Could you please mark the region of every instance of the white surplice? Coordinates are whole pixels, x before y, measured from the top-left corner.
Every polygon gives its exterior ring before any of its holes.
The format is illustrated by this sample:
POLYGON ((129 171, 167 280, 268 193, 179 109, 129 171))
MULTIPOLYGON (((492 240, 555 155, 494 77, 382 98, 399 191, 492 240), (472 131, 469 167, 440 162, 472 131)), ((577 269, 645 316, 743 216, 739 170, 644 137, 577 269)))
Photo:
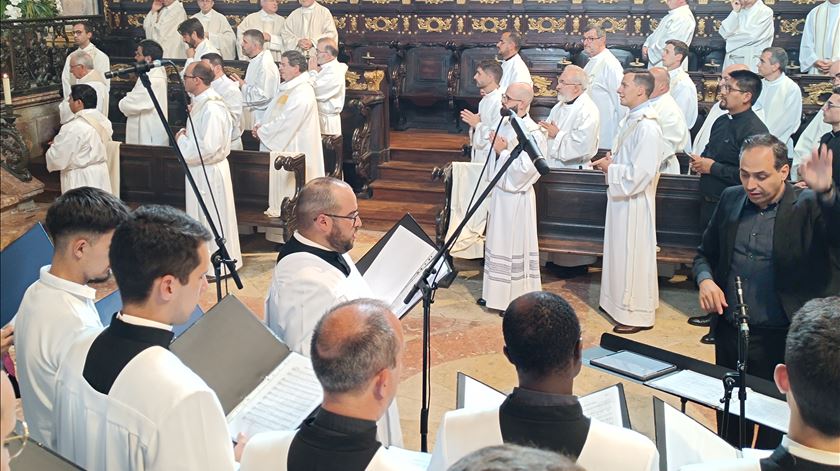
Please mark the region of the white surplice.
POLYGON ((187 58, 183 67, 180 72, 182 79, 184 75, 188 66, 192 63, 201 61, 201 60, 205 54, 214 53, 219 54, 219 50, 209 41, 205 39, 200 42, 195 49, 194 57, 190 58, 187 58))
POLYGON ((285 22, 285 18, 277 14, 269 14, 262 10, 247 15, 237 27, 236 32, 238 56, 239 60, 247 61, 251 60, 243 52, 241 48, 242 38, 245 31, 253 29, 269 34, 270 40, 265 43, 263 47, 271 52, 273 62, 279 62, 281 53, 285 50, 282 34, 283 26, 285 22))
POLYGON ((162 8, 157 12, 150 12, 144 17, 143 27, 145 32, 146 38, 156 41, 163 49, 163 57, 169 59, 186 59, 186 45, 177 29, 180 24, 188 18, 180 0, 175 0, 171 5, 162 8))
MULTIPOLYGON (((110 60, 108 56, 91 43, 86 48, 79 48, 72 52, 81 50, 89 54, 93 61, 93 69, 102 73, 104 78, 104 74, 110 70, 110 60)), ((63 93, 65 100, 70 94, 70 86, 77 83, 85 83, 77 81, 70 71, 70 55, 68 55, 65 61, 61 76, 63 93)), ((104 79, 106 84, 106 88, 110 90, 110 79, 104 79)))
POLYGON ((591 158, 596 155, 599 143, 600 123, 600 115, 597 106, 588 94, 584 93, 570 103, 558 102, 550 112, 547 121, 556 125, 559 129, 556 136, 547 140, 548 152, 545 156, 550 168, 591 168, 591 158))
POLYGON ((798 168, 804 160, 809 159, 813 150, 818 148, 822 136, 832 130, 832 126, 824 122, 824 111, 822 107, 814 116, 806 128, 800 135, 795 146, 791 171, 791 181, 799 181, 798 168))
POLYGON ((827 0, 813 9, 807 15, 802 34, 799 57, 800 69, 803 73, 822 74, 813 64, 818 60, 826 60, 833 61, 840 60, 840 3, 834 4, 827 0))
POLYGON ((280 80, 279 70, 273 59, 271 52, 267 50, 263 50, 249 62, 244 79, 244 84, 241 88, 243 99, 243 114, 241 123, 243 130, 251 130, 253 123, 260 122, 265 111, 269 106, 276 93, 280 80))
POLYGON ((613 159, 606 176, 608 200, 606 214, 600 305, 614 320, 624 325, 644 327, 654 326, 655 311, 659 304, 657 277, 655 215, 655 191, 661 157, 666 152, 662 132, 658 123, 656 112, 648 101, 630 111, 619 132, 613 152, 613 159))
MULTIPOLYGON (((281 83, 278 87, 277 95, 264 115, 257 133, 261 143, 261 150, 273 152, 302 152, 305 156, 305 181, 325 176, 319 118, 315 93, 308 74, 304 73, 289 81, 281 83)), ((270 217, 280 217, 283 198, 293 196, 295 189, 294 174, 285 170, 275 170, 272 159, 269 171, 269 206, 266 212, 270 217)))
MULTIPOLYGON (((486 177, 485 163, 455 161, 451 163, 452 167, 451 173, 452 185, 449 224, 446 239, 450 238, 463 220, 468 210, 489 183, 486 177)), ((484 257, 485 249, 485 233, 487 218, 487 210, 488 200, 485 199, 465 226, 450 250, 452 257, 467 259, 475 259, 484 257)))
POLYGON ((533 86, 533 81, 528 67, 518 52, 515 55, 501 63, 502 71, 502 76, 499 82, 499 88, 504 92, 511 83, 526 83, 533 86))
POLYGON ((670 93, 679 106, 683 113, 686 124, 690 130, 694 127, 698 114, 698 104, 697 89, 695 84, 688 74, 680 68, 669 71, 670 81, 670 93))
POLYGON ((241 123, 243 111, 243 95, 237 83, 225 75, 221 75, 220 77, 211 82, 211 86, 223 99, 232 117, 231 140, 231 150, 242 150, 243 148, 241 139, 242 133, 241 123))
POLYGON ((292 11, 286 19, 282 31, 283 39, 286 51, 296 49, 302 52, 306 52, 297 46, 300 39, 309 39, 313 45, 310 53, 314 55, 314 50, 320 38, 331 38, 338 44, 338 34, 332 14, 326 7, 315 2, 308 7, 301 6, 292 11))
POLYGON ((665 174, 680 174, 680 166, 675 154, 679 152, 684 152, 690 143, 690 134, 685 122, 682 111, 672 96, 667 93, 650 100, 651 106, 656 110, 658 123, 662 133, 663 143, 666 149, 664 153, 664 160, 660 163, 659 172, 665 174))
POLYGON ((590 58, 584 69, 588 76, 590 85, 587 91, 599 110, 600 117, 599 148, 611 148, 617 132, 619 124, 627 112, 627 108, 621 105, 617 91, 624 74, 622 65, 608 49, 604 49, 602 52, 590 58))
MULTIPOLYGON (((317 323, 328 310, 340 303, 360 298, 373 297, 371 289, 362 277, 348 253, 342 254, 352 273, 348 276, 316 255, 299 251, 283 257, 274 268, 265 303, 265 323, 289 349, 309 358, 312 334, 317 323)), ((396 400, 378 422, 377 437, 383 445, 402 446, 402 437, 396 400)), ((324 250, 332 250, 314 242, 295 232, 293 236, 301 243, 324 250)))
POLYGON ((762 80, 762 91, 753 107, 753 111, 764 113, 759 115, 766 125, 770 133, 786 143, 789 157, 793 155, 793 141, 791 137, 801 125, 802 105, 802 92, 797 84, 784 73, 778 78, 772 82, 765 79, 762 80))
MULTIPOLYGON (((648 48, 648 68, 662 66, 662 54, 666 46, 666 41, 671 40, 678 40, 683 42, 690 46, 696 27, 696 20, 691 10, 688 5, 683 5, 668 11, 667 15, 663 18, 656 28, 646 39, 643 46, 648 48)), ((682 63, 683 70, 687 70, 687 56, 682 63)))
POLYGON ((321 134, 328 135, 342 135, 340 114, 344 106, 346 90, 346 84, 345 75, 348 69, 347 65, 335 59, 322 65, 320 71, 308 71, 313 80, 313 86, 317 102, 321 134))
MULTIPOLYGON (((108 116, 109 104, 109 89, 107 82, 102 73, 97 70, 91 70, 82 78, 77 80, 75 84, 83 84, 91 86, 96 93, 97 99, 96 109, 105 116, 108 116)), ((67 98, 71 95, 68 93, 59 103, 59 113, 60 123, 64 124, 73 119, 74 115, 70 108, 67 98)))
MULTIPOLYGON (((181 151, 217 229, 226 240, 225 246, 231 259, 236 260, 236 269, 241 268, 243 262, 238 233, 237 217, 232 186, 232 180, 227 156, 230 152, 230 139, 232 131, 232 117, 222 97, 211 88, 193 98, 191 115, 198 140, 198 148, 190 125, 186 126, 187 132, 178 138, 177 143, 181 151), (204 163, 204 170, 202 170, 199 149, 204 163), (219 215, 213 205, 214 198, 219 215)), ((186 182, 186 213, 209 228, 194 193, 186 182)), ((214 240, 206 244, 211 254, 218 249, 214 240)), ((207 274, 214 276, 214 268, 210 267, 207 274)), ((227 273, 223 264, 221 274, 227 273)))
POLYGON ((109 138, 112 133, 112 127, 108 119, 95 109, 82 109, 72 119, 63 125, 53 141, 45 156, 48 171, 60 171, 61 192, 84 186, 89 186, 98 188, 108 192, 112 192, 107 164, 107 150, 104 143, 96 129, 79 115, 85 114, 106 129, 109 138))
MULTIPOLYGON (((523 151, 504 173, 490 195, 488 206, 488 216, 482 294, 488 308, 505 310, 513 299, 525 293, 541 290, 535 195, 533 185, 540 176, 527 153, 523 151)), ((509 146, 497 156, 491 155, 486 177, 489 182, 499 172, 518 142, 516 134, 510 122, 506 118, 498 134, 507 140, 509 146)), ((536 142, 543 156, 547 153, 546 137, 539 125, 526 115, 522 120, 536 142)))
MULTIPOLYGON (((646 437, 635 431, 600 422, 592 418, 584 444, 576 463, 585 469, 590 470, 655 471, 659 469, 659 457, 655 445, 646 437)), ((445 471, 458 460, 472 452, 485 447, 504 444, 500 425, 499 406, 485 409, 460 409, 446 412, 441 421, 437 434, 429 471, 445 471)))
POLYGON ((101 328, 102 324, 94 303, 96 293, 94 288, 57 277, 49 272, 51 265, 41 267, 39 280, 35 282, 26 290, 18 310, 12 322, 15 328, 16 366, 24 413, 33 439, 51 448, 55 448, 54 435, 53 406, 55 402, 56 375, 70 347, 79 334, 89 329, 101 328))
POLYGON ((704 151, 708 143, 710 136, 711 128, 717 118, 728 112, 720 108, 720 104, 718 100, 710 109, 700 129, 695 136, 692 146, 691 152, 702 156, 704 151))
POLYGON ((484 163, 491 148, 490 133, 496 130, 496 127, 501 119, 500 111, 502 107, 501 103, 503 91, 501 88, 497 88, 483 96, 478 105, 478 113, 480 120, 477 126, 470 128, 469 133, 471 148, 471 161, 475 163, 484 163))
POLYGON ((233 449, 224 413, 217 397, 207 384, 170 351, 159 346, 148 347, 132 359, 120 372, 107 395, 99 393, 86 381, 82 374, 89 349, 98 332, 94 330, 79 339, 70 349, 58 373, 57 388, 61 393, 56 400, 55 412, 57 452, 85 469, 95 470, 148 471, 195 470, 210 471, 232 471, 234 467, 233 449))
POLYGON ((205 32, 205 37, 220 53, 225 61, 236 59, 236 44, 237 38, 231 26, 226 17, 213 9, 211 9, 206 15, 200 11, 191 17, 197 19, 201 22, 205 32))
MULTIPOLYGON (((169 145, 169 138, 151 100, 148 92, 138 78, 134 87, 118 104, 119 109, 126 117, 125 144, 133 144, 165 146, 169 145)), ((164 114, 168 119, 168 81, 166 69, 161 66, 147 71, 154 92, 164 114)))
POLYGON ((746 9, 742 8, 739 12, 732 11, 720 24, 719 33, 726 41, 726 50, 722 70, 733 64, 745 64, 752 72, 757 72, 757 65, 763 50, 772 45, 774 33, 773 10, 764 4, 762 0, 757 0, 751 7, 746 9))

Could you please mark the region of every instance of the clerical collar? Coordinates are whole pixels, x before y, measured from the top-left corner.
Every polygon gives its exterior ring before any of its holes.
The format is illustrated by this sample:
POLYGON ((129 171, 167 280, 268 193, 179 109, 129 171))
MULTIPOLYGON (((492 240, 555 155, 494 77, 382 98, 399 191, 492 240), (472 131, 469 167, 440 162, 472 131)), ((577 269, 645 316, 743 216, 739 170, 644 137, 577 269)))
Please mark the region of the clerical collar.
POLYGON ((117 318, 128 324, 131 324, 137 326, 150 327, 159 329, 164 330, 172 331, 173 327, 170 325, 162 323, 152 320, 127 314, 123 313, 118 313, 117 318))
POLYGON ((335 251, 331 250, 304 237, 299 232, 295 232, 290 240, 283 245, 278 253, 277 262, 289 255, 296 253, 308 253, 321 259, 341 272, 348 278, 352 271, 344 256, 335 251))
POLYGON ((62 278, 50 273, 51 265, 41 266, 40 273, 39 282, 52 288, 67 292, 76 296, 87 300, 94 301, 96 293, 95 289, 86 285, 82 285, 66 279, 62 278))
POLYGON ((789 453, 797 457, 816 463, 836 466, 840 461, 840 453, 837 453, 811 448, 796 442, 785 435, 782 439, 780 446, 788 450, 789 453))
POLYGON ((742 119, 751 115, 755 117, 755 114, 752 108, 747 108, 747 109, 743 111, 736 114, 733 114, 730 110, 729 113, 730 119, 734 121, 737 120, 742 119))
POLYGON ((307 7, 301 6, 298 8, 302 10, 302 11, 306 13, 312 13, 310 12, 314 11, 315 7, 317 4, 317 2, 313 2, 310 6, 307 7))
POLYGON ((568 395, 548 393, 527 389, 515 387, 509 398, 514 402, 525 405, 542 407, 563 406, 572 406, 579 405, 578 397, 572 395, 568 395))
POLYGON ((563 103, 566 105, 570 106, 574 104, 580 97, 580 95, 577 97, 576 97, 569 101, 563 103))
POLYGON ((519 55, 519 53, 517 52, 509 58, 507 59, 503 59, 504 64, 505 63, 509 63, 508 62, 513 60, 515 57, 519 55))
POLYGON ((321 427, 325 429, 347 435, 364 434, 372 434, 375 438, 377 425, 375 421, 368 420, 350 417, 338 414, 328 411, 323 408, 320 408, 312 421, 312 425, 321 427))

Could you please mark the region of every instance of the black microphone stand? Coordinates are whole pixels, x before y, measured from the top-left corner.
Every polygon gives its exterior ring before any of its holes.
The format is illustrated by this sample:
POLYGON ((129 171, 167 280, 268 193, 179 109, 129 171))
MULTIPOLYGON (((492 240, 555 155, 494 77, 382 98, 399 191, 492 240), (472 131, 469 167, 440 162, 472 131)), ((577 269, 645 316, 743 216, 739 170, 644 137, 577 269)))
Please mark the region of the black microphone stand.
POLYGON ((242 289, 243 285, 236 268, 236 261, 231 259, 225 245, 225 240, 220 234, 198 189, 184 157, 177 144, 176 139, 171 129, 152 88, 150 79, 145 71, 141 71, 137 76, 146 89, 158 115, 169 138, 171 147, 173 147, 176 155, 203 214, 209 226, 215 242, 218 248, 211 256, 211 260, 216 278, 217 292, 217 301, 222 300, 221 283, 221 268, 224 263, 238 289, 242 289))
POLYGON ((736 276, 735 284, 738 303, 735 307, 738 313, 737 317, 738 331, 738 360, 735 372, 729 372, 725 374, 723 379, 724 389, 724 396, 721 400, 724 405, 722 424, 719 435, 723 437, 727 432, 730 418, 729 411, 732 392, 737 382, 740 409, 739 414, 739 449, 743 449, 746 445, 746 402, 747 396, 746 385, 747 365, 749 341, 749 323, 748 306, 744 303, 742 283, 740 277, 736 276))

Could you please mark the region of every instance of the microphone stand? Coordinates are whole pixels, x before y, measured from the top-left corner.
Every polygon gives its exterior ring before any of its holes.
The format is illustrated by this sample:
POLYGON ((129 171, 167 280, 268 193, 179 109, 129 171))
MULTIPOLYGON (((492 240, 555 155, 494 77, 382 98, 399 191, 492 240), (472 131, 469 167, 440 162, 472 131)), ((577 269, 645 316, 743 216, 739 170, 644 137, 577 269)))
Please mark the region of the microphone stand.
POLYGON ((728 429, 730 417, 729 413, 732 391, 737 382, 738 390, 738 398, 740 407, 739 416, 739 449, 743 449, 746 445, 746 401, 747 397, 746 386, 746 376, 749 341, 749 323, 748 306, 744 303, 742 283, 740 277, 736 276, 735 284, 738 304, 734 307, 739 311, 736 317, 738 325, 738 360, 735 372, 729 372, 725 374, 723 379, 724 389, 724 396, 721 400, 724 405, 722 424, 719 434, 722 438, 728 429))
MULTIPOLYGON (((217 292, 217 301, 222 300, 221 283, 221 268, 223 264, 230 273, 238 289, 242 289, 243 285, 236 268, 236 261, 231 259, 225 245, 225 239, 221 236, 199 191, 184 157, 177 144, 176 139, 161 108, 158 100, 152 88, 150 79, 145 71, 138 72, 138 77, 148 92, 160 120, 169 138, 171 147, 173 147, 189 184, 196 198, 200 208, 209 226, 215 242, 218 248, 211 256, 211 261, 216 276, 217 292)), ((173 65, 170 61, 166 61, 173 65)))

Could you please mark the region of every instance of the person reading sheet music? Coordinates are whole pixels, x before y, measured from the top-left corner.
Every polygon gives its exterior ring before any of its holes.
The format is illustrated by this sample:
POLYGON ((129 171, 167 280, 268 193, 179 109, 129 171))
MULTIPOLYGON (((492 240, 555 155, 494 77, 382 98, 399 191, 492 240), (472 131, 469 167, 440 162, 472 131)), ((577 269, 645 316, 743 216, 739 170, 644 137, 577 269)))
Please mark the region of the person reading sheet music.
POLYGON ((186 322, 208 285, 205 276, 210 263, 207 245, 212 237, 205 227, 179 210, 166 206, 148 205, 135 210, 131 218, 118 226, 111 241, 110 254, 111 266, 122 296, 123 307, 105 330, 81 336, 70 349, 58 372, 55 414, 56 451, 85 469, 95 470, 150 471, 191 470, 234 470, 234 453, 224 413, 216 395, 203 380, 181 362, 168 348, 173 337, 172 326, 186 322))
MULTIPOLYGON (((323 314, 341 302, 363 297, 372 297, 371 289, 362 277, 348 253, 353 247, 357 231, 361 226, 356 197, 351 187, 341 180, 328 177, 312 179, 299 193, 296 209, 297 230, 281 249, 274 269, 265 304, 265 319, 267 326, 293 351, 308 357, 314 329, 323 314)), ((401 445, 402 439, 395 401, 380 427, 380 440, 386 445, 401 445)))
POLYGON ((519 384, 500 406, 483 409, 464 409, 447 412, 441 420, 429 471, 447 470, 454 462, 471 452, 487 446, 512 443, 556 451, 576 459, 578 464, 586 469, 596 470, 655 471, 659 465, 658 453, 653 443, 637 432, 592 420, 584 415, 577 397, 573 395, 573 383, 582 366, 580 323, 574 309, 560 296, 547 292, 532 292, 515 299, 505 311, 502 326, 505 345, 504 354, 516 368, 519 384))
POLYGON ((245 471, 287 470, 292 471, 324 470, 363 471, 411 470, 410 466, 398 459, 377 440, 377 421, 383 417, 395 397, 400 380, 404 339, 400 322, 382 301, 366 298, 341 303, 332 308, 316 323, 309 349, 314 371, 323 389, 323 404, 314 416, 304 421, 299 430, 255 434, 244 448, 240 470, 245 471))

